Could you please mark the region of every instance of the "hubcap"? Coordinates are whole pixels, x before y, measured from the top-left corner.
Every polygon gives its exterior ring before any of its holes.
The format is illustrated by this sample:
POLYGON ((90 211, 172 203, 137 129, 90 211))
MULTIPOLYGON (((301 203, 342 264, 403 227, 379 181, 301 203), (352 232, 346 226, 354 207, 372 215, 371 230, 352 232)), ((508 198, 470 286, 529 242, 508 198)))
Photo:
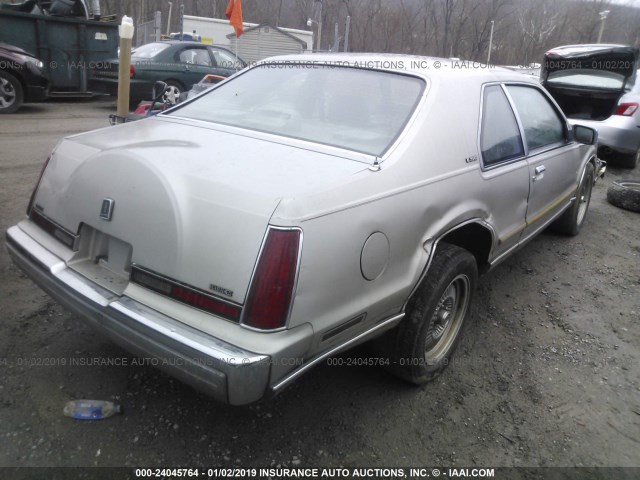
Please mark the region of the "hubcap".
POLYGON ((577 222, 579 226, 582 222, 586 214, 588 206, 592 188, 592 184, 589 178, 585 178, 585 183, 581 189, 579 197, 579 205, 578 207, 577 222))
POLYGON ((0 78, 0 107, 6 108, 13 104, 15 100, 16 96, 15 90, 9 81, 3 78, 0 78))
POLYGON ((449 350, 454 342, 462 325, 469 304, 470 284, 467 275, 457 275, 447 287, 443 293, 433 313, 427 335, 425 349, 425 357, 427 364, 432 365, 438 363, 449 350))
POLYGON ((457 300, 456 288, 452 283, 447 289, 440 300, 438 307, 434 314, 434 322, 433 339, 440 339, 447 328, 452 318, 452 313, 457 300))
POLYGON ((166 102, 170 103, 171 105, 175 105, 178 101, 180 93, 181 93, 180 89, 174 86, 169 86, 165 92, 163 96, 163 100, 166 102))

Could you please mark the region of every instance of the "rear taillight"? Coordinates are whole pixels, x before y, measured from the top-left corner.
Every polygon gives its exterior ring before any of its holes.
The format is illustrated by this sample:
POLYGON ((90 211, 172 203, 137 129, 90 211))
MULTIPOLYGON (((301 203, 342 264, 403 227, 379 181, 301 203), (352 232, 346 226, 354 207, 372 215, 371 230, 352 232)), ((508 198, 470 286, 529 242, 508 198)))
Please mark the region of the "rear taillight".
POLYGON ((639 106, 638 103, 621 103, 617 108, 614 115, 628 116, 632 116, 637 110, 639 106))
POLYGON ((241 306, 224 301, 193 287, 188 286, 136 265, 133 265, 131 272, 131 281, 169 297, 180 302, 204 311, 211 313, 233 321, 239 321, 241 310, 241 306))
POLYGON ((27 210, 27 215, 30 215, 35 199, 36 195, 37 192, 43 176, 51 157, 48 157, 44 163, 44 164, 39 175, 37 182, 31 195, 27 210))
POLYGON ((286 230, 271 227, 268 232, 252 281, 243 315, 242 323, 250 327, 265 330, 279 329, 285 326, 290 309, 295 286, 301 240, 301 230, 286 230))
POLYGON ((170 296, 175 299, 182 302, 205 311, 212 313, 231 320, 238 321, 239 319, 241 307, 225 303, 208 295, 180 286, 173 285, 171 289, 170 296))
POLYGON ((130 64, 130 78, 133 78, 135 74, 135 69, 133 64, 130 64))

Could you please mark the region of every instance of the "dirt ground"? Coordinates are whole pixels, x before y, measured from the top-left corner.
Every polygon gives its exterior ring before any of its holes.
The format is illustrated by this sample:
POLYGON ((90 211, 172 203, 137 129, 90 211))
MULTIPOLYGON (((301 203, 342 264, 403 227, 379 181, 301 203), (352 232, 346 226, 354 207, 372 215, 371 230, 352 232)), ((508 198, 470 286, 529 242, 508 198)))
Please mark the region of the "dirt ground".
MULTIPOLYGON (((438 380, 422 389, 408 386, 378 368, 320 365, 273 400, 242 408, 221 405, 149 366, 104 366, 108 359, 134 359, 56 304, 11 263, 2 238, 0 261, 0 466, 133 466, 137 467, 264 466, 388 467, 392 466, 489 467, 512 466, 640 466, 640 214, 617 209, 606 202, 606 187, 613 178, 640 177, 640 168, 632 172, 610 168, 605 180, 595 186, 589 215, 579 237, 570 238, 544 233, 480 281, 471 322, 452 364, 438 380), (125 413, 99 422, 79 422, 61 415, 66 401, 79 398, 114 400, 122 404, 125 413)), ((18 113, 0 118, 0 227, 3 231, 23 218, 28 200, 46 155, 62 136, 104 126, 114 107, 111 102, 54 102, 27 106, 18 113)), ((341 357, 364 357, 370 354, 365 345, 341 357)))

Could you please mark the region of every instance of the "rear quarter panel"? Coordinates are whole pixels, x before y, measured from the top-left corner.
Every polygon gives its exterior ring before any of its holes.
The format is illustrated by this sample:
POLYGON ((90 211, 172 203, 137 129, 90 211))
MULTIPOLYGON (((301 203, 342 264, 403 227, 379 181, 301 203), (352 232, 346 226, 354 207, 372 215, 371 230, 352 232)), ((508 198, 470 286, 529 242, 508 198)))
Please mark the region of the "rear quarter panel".
POLYGON ((497 182, 483 177, 480 170, 477 136, 482 78, 453 77, 432 84, 415 120, 399 143, 383 158, 381 171, 361 171, 346 185, 313 197, 283 201, 272 219, 273 224, 296 224, 304 230, 304 240, 300 273, 289 326, 311 321, 316 335, 311 355, 335 345, 374 325, 381 320, 401 311, 428 263, 434 242, 445 232, 466 221, 473 220, 496 223, 493 213, 506 203, 515 202, 522 207, 523 222, 527 196, 504 199, 505 188, 494 188, 497 182), (388 262, 380 277, 370 281, 362 276, 361 257, 364 244, 373 232, 382 232, 389 240, 388 262), (338 325, 365 313, 365 321, 323 342, 323 335, 338 325), (454 97, 456 108, 452 108, 451 101, 454 97))

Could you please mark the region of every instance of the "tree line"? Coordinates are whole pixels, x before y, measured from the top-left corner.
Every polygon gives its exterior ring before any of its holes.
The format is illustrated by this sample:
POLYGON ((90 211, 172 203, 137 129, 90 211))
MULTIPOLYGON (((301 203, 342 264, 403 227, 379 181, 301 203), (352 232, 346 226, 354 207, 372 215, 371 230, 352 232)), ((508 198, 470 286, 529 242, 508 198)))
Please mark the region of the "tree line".
MULTIPOLYGON (((350 17, 349 50, 357 52, 377 52, 400 53, 458 58, 484 62, 487 58, 493 22, 491 64, 524 65, 539 61, 546 50, 559 45, 596 42, 603 22, 601 12, 609 10, 602 35, 602 43, 640 44, 640 9, 613 3, 609 0, 258 0, 242 0, 244 22, 266 23, 270 25, 317 31, 317 23, 307 26, 308 18, 322 22, 322 50, 329 50, 337 45, 334 32, 336 21, 339 26, 339 37, 344 37, 346 17, 350 17)), ((133 16, 136 23, 151 19, 156 9, 162 12, 162 23, 166 26, 169 4, 168 0, 101 0, 103 13, 133 16)), ((171 27, 174 32, 179 28, 179 5, 183 3, 185 14, 190 15, 223 18, 228 0, 173 0, 171 27)))

